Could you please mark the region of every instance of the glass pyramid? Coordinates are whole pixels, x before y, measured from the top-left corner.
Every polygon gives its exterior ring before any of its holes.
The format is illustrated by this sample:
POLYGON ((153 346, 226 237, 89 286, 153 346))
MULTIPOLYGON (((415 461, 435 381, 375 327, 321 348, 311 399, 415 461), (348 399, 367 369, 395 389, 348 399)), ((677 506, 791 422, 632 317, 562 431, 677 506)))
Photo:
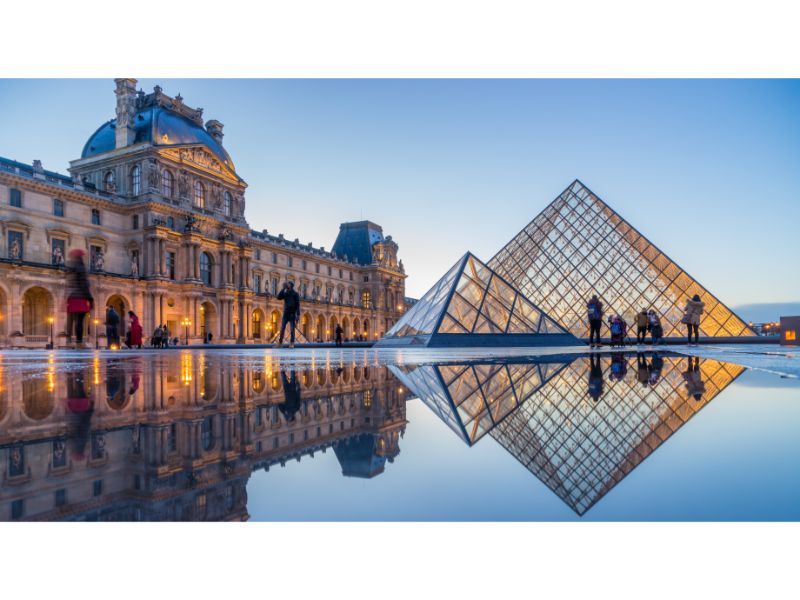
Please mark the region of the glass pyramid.
MULTIPOLYGON (((581 516, 744 371, 742 366, 701 358, 695 371, 688 357, 651 358, 651 365, 658 359, 658 380, 642 385, 636 377, 627 377, 605 385, 605 392, 596 402, 587 396, 587 383, 591 368, 589 358, 580 358, 559 372, 493 430, 489 434, 575 511, 581 516), (704 391, 699 399, 687 391, 687 373, 698 373, 704 391)), ((632 359, 631 369, 636 373, 636 359, 632 359)), ((627 366, 628 359, 617 355, 617 360, 624 360, 627 366)), ((604 357, 603 362, 608 366, 609 359, 604 357)))
POLYGON ((390 330, 376 345, 416 344, 454 346, 489 345, 576 345, 580 343, 546 314, 468 251, 390 330))
POLYGON ((389 370, 414 394, 421 400, 465 442, 470 445, 475 443, 544 385, 551 378, 566 366, 567 362, 525 362, 527 363, 435 365, 388 365, 389 370))
POLYGON ((685 326, 681 322, 685 301, 698 293, 706 307, 699 327, 701 335, 712 337, 751 336, 756 335, 740 318, 671 260, 580 182, 576 180, 488 262, 488 266, 508 281, 577 337, 589 337, 585 303, 595 292, 604 304, 606 314, 620 313, 630 325, 641 308, 653 309, 660 315, 665 337, 686 335, 685 326))

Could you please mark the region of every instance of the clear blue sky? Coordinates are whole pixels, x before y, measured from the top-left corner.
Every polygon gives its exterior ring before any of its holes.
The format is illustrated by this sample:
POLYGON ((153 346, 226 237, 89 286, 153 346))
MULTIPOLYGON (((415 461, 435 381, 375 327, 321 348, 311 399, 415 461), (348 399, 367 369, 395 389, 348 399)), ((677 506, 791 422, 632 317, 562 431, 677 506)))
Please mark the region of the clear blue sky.
MULTIPOLYGON (((180 92, 188 105, 205 108, 205 116, 225 123, 225 145, 248 185, 246 215, 251 226, 331 248, 341 221, 371 219, 395 238, 408 273, 407 294, 419 297, 467 248, 486 260, 574 179, 579 178, 690 273, 729 304, 800 301, 798 230, 800 211, 797 176, 800 171, 800 81, 729 80, 221 80, 141 79, 139 85, 149 92, 157 82, 169 96, 180 92)), ((26 162, 42 158, 45 168, 65 172, 69 160, 77 158, 87 137, 103 122, 114 117, 113 80, 0 80, 0 155, 26 162)))

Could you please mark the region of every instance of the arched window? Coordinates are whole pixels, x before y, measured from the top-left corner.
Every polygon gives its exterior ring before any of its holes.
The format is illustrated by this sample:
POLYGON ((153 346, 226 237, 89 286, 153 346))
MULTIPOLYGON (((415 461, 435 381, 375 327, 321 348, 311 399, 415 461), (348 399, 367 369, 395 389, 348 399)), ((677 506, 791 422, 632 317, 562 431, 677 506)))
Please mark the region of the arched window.
POLYGON ((132 193, 135 197, 141 193, 141 168, 137 165, 132 168, 131 173, 131 187, 132 193))
POLYGON ((371 294, 369 290, 363 290, 362 293, 362 307, 366 309, 372 308, 371 307, 371 294))
POLYGON ((262 314, 260 310, 255 310, 252 314, 252 337, 255 339, 261 339, 262 321, 262 314))
POLYGON ((203 282, 207 286, 211 286, 211 261, 210 257, 207 253, 203 252, 200 257, 200 277, 203 282))
POLYGON ((165 169, 162 174, 162 195, 168 198, 172 198, 173 192, 173 178, 170 172, 165 169))
POLYGON ((231 216, 232 212, 232 198, 230 192, 224 191, 224 212, 225 216, 231 216))
POLYGON ((200 181, 196 181, 194 185, 194 205, 199 208, 205 208, 205 189, 203 185, 200 181))
POLYGON ((115 192, 116 190, 115 176, 113 171, 108 171, 104 178, 104 187, 105 191, 110 192, 115 192))

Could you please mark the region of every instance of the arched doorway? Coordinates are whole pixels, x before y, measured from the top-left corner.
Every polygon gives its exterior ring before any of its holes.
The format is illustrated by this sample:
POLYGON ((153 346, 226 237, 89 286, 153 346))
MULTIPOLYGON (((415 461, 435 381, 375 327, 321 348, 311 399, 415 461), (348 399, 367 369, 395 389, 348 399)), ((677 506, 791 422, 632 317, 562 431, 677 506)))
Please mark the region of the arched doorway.
POLYGON ((272 340, 279 332, 280 326, 281 316, 281 312, 275 308, 270 314, 269 321, 267 325, 267 329, 268 339, 272 340))
POLYGON ((310 339, 309 334, 310 322, 310 318, 307 313, 303 313, 301 317, 300 330, 303 336, 306 340, 310 339))
POLYGON ((200 331, 201 339, 205 342, 212 342, 219 336, 219 332, 215 330, 217 311, 213 303, 206 301, 200 305, 198 318, 199 318, 200 331))
POLYGON ((342 320, 342 324, 341 324, 343 331, 343 337, 348 340, 351 336, 350 326, 349 319, 345 316, 342 320))
POLYGON ((360 320, 356 317, 353 321, 353 325, 352 332, 349 332, 351 339, 356 340, 360 333, 360 320))
MULTIPOLYGON (((46 289, 37 286, 27 290, 22 298, 23 308, 23 333, 28 341, 45 342, 49 341, 50 329, 50 318, 55 316, 53 297, 46 289)), ((84 327, 88 326, 89 319, 85 319, 84 327)))
MULTIPOLYGON (((8 312, 7 299, 8 297, 4 289, 0 286, 0 347, 6 344, 8 332, 7 331, 8 312)), ((0 389, 2 389, 2 385, 0 385, 0 389)))
POLYGON ((370 323, 369 319, 364 319, 363 324, 363 333, 364 339, 368 341, 370 338, 370 323))
POLYGON ((336 316, 330 316, 329 322, 327 340, 330 341, 335 339, 335 333, 338 322, 336 316))
POLYGON ((318 315, 316 322, 316 328, 314 332, 313 338, 314 339, 310 341, 325 340, 325 319, 323 315, 318 315))
POLYGON ((253 340, 262 340, 264 336, 264 322, 265 320, 263 311, 259 308, 258 308, 253 311, 252 316, 252 330, 251 328, 253 340))
POLYGON ((55 388, 54 377, 52 373, 48 373, 46 378, 25 377, 22 381, 22 389, 23 409, 26 416, 33 420, 42 420, 51 415, 55 405, 55 388))
MULTIPOLYGON (((129 310, 129 305, 122 296, 116 294, 109 297, 106 303, 106 308, 113 307, 120 318, 118 330, 118 333, 120 340, 125 340, 127 311, 129 310)), ((105 315, 100 315, 99 318, 101 324, 105 322, 105 315)))

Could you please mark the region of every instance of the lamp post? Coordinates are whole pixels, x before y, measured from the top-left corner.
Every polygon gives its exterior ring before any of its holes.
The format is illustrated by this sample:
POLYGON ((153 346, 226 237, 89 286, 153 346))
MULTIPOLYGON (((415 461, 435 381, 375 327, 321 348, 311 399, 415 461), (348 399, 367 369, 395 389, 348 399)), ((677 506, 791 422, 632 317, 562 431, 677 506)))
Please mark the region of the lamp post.
POLYGON ((50 316, 52 317, 47 318, 50 325, 50 342, 48 348, 49 349, 54 349, 53 327, 54 325, 54 317, 50 316))
POLYGON ((95 332, 95 340, 96 342, 95 347, 97 351, 99 349, 98 328, 99 321, 98 319, 94 319, 95 332))
POLYGON ((182 321, 182 325, 184 326, 185 332, 185 345, 189 346, 188 345, 188 328, 191 324, 191 322, 188 318, 184 318, 182 321))

